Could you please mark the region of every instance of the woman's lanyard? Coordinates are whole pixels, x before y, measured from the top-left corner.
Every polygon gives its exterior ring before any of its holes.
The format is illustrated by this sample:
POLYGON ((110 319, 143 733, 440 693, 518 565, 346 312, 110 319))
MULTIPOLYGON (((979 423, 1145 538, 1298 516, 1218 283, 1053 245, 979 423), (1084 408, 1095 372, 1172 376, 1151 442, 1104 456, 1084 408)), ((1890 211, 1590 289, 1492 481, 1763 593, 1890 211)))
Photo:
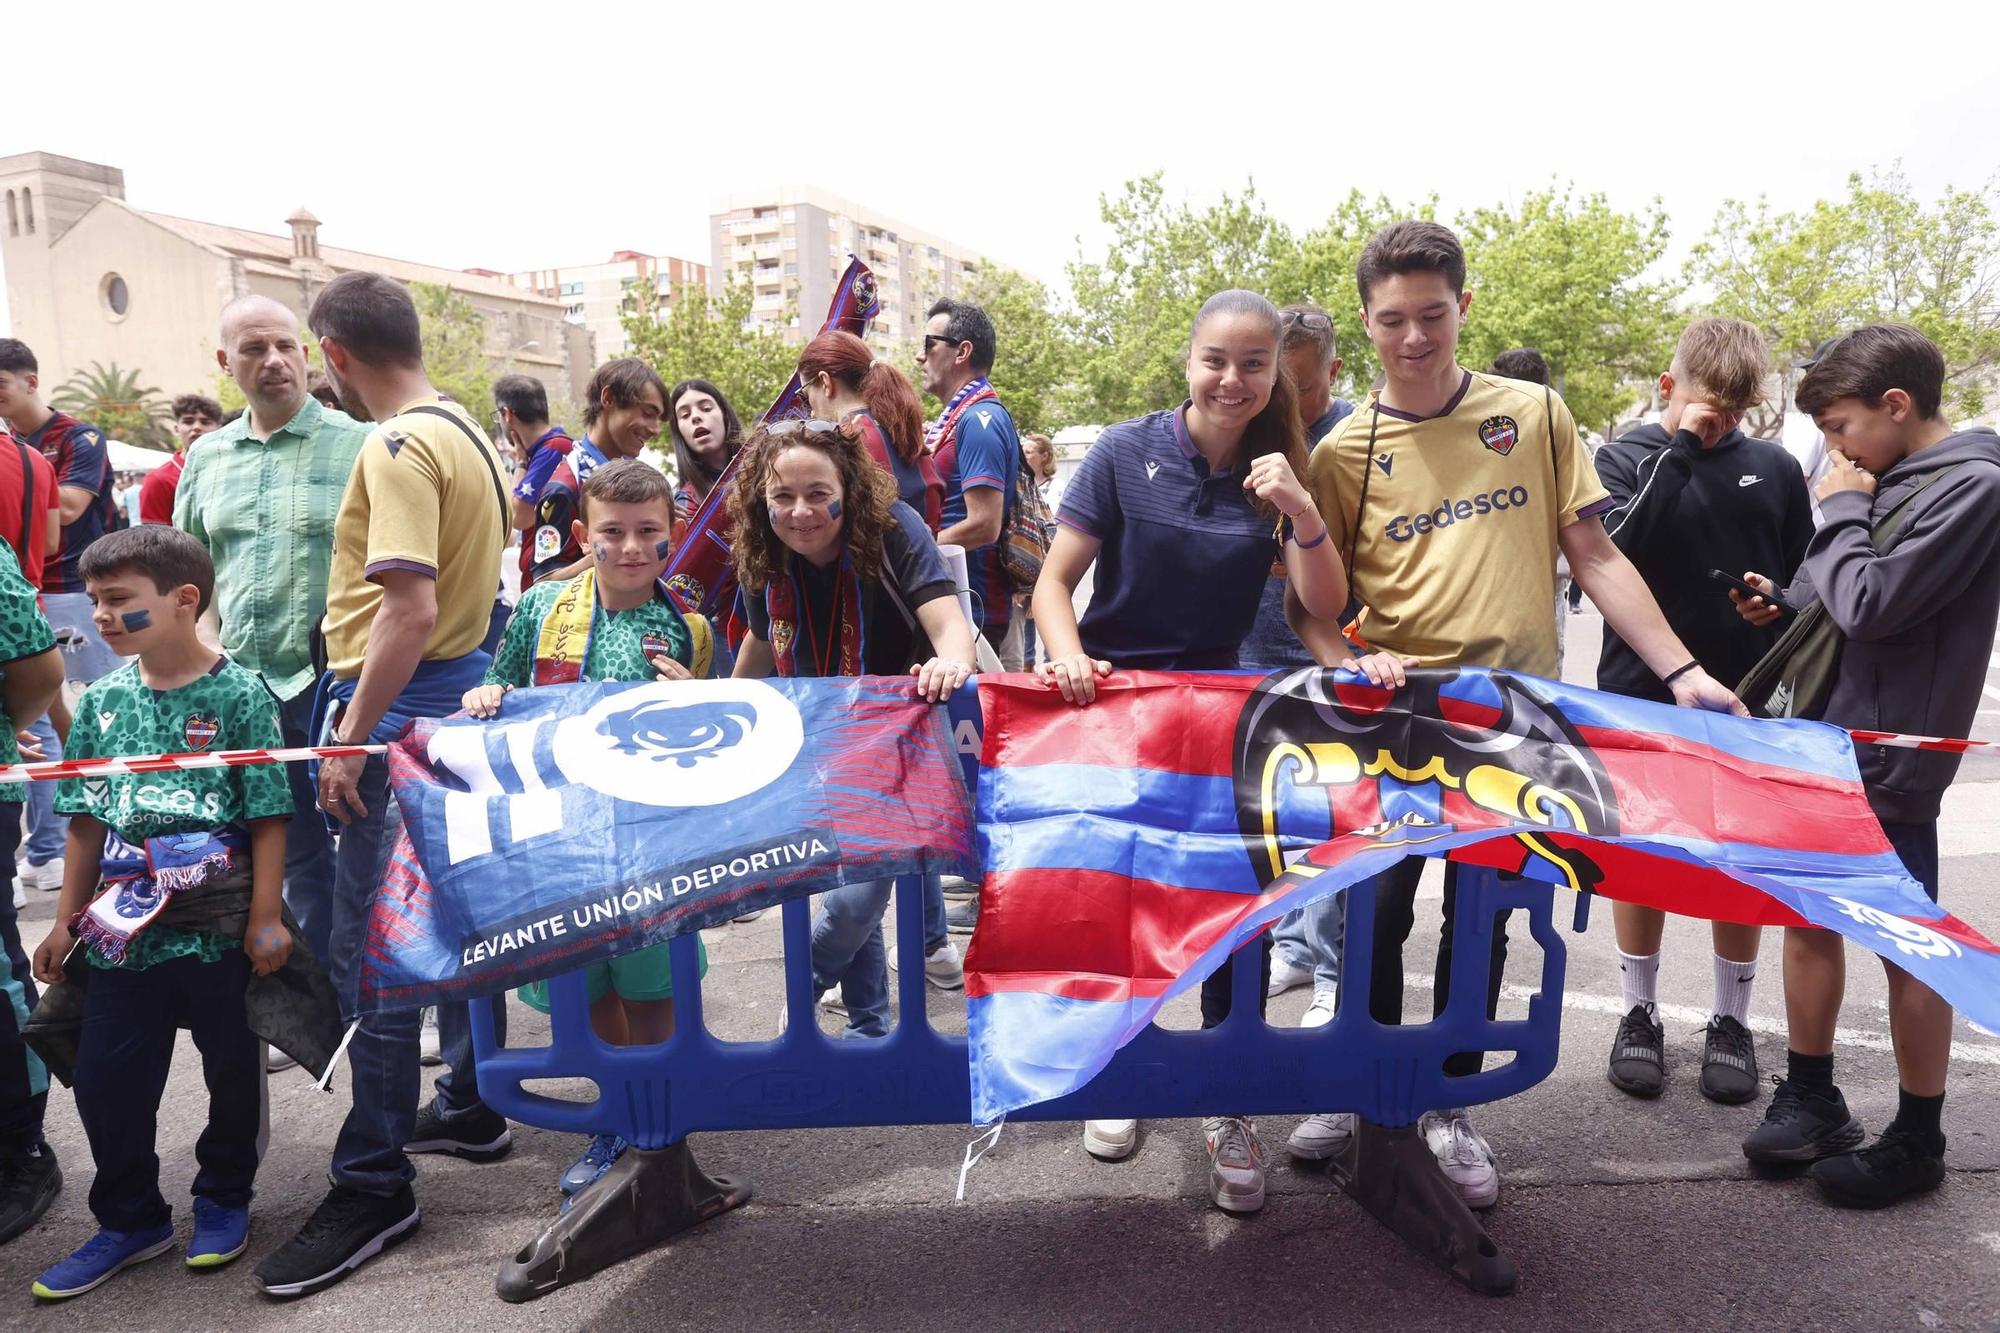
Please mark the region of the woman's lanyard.
POLYGON ((815 624, 812 602, 805 585, 806 575, 802 572, 795 575, 799 580, 799 590, 802 627, 806 630, 811 646, 812 659, 818 677, 825 678, 833 674, 832 669, 836 664, 838 644, 835 636, 840 627, 841 581, 837 574, 829 590, 827 623, 824 632, 815 624))

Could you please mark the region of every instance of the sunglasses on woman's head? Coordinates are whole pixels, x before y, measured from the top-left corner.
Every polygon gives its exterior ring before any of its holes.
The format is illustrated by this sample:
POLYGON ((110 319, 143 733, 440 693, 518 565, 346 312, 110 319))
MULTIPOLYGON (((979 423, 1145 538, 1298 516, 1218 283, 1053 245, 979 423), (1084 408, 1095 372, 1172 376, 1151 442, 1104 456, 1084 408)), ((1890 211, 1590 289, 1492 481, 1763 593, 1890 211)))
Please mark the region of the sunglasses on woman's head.
POLYGON ((767 426, 764 432, 767 438, 778 438, 802 432, 813 435, 833 435, 839 432, 839 423, 821 419, 792 418, 767 426))

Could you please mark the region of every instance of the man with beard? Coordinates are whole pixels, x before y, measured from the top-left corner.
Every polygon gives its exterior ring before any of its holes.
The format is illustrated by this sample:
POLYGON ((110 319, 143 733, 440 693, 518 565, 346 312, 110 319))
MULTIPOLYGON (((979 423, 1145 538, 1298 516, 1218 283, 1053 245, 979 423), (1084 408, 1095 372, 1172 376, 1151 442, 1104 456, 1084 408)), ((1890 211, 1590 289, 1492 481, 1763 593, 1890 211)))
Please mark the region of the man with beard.
MULTIPOLYGON (((215 568, 215 600, 221 644, 231 660, 259 674, 280 703, 280 725, 286 746, 310 745, 309 720, 315 691, 309 637, 324 611, 335 515, 367 427, 341 411, 324 407, 309 395, 299 316, 273 299, 252 295, 235 300, 222 311, 217 362, 245 394, 248 409, 234 421, 210 433, 200 451, 189 451, 175 497, 172 522, 207 547, 215 568)), ((312 815, 315 796, 302 765, 287 765, 298 816, 288 824, 285 899, 315 957, 328 958, 334 847, 323 820, 312 815)))

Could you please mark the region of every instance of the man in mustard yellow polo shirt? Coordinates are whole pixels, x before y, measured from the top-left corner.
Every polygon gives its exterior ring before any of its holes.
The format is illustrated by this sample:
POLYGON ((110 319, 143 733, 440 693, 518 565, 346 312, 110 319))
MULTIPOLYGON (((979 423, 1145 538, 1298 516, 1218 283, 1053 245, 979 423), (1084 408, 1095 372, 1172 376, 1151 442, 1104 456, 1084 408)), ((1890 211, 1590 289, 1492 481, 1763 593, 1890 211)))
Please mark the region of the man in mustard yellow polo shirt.
MULTIPOLYGON (((415 718, 446 716, 482 677, 490 660, 480 646, 489 625, 493 579, 510 524, 500 455, 461 406, 442 400, 425 373, 417 312, 402 285, 378 274, 351 271, 336 278, 317 296, 308 318, 330 380, 350 416, 378 423, 361 447, 335 522, 324 628, 328 666, 315 712, 315 735, 328 744, 390 741, 415 718)), ((457 1026, 460 1066, 439 1081, 439 1098, 418 1115, 418 1013, 364 1017, 348 1048, 353 1104, 333 1150, 331 1191, 299 1233, 258 1266, 256 1283, 271 1296, 302 1296, 329 1286, 414 1230, 419 1221, 406 1147, 492 1161, 511 1146, 507 1123, 476 1099, 462 1006, 441 1008, 440 1027, 457 1026)), ((344 1001, 357 994, 353 975, 364 950, 368 899, 379 883, 395 825, 384 758, 326 760, 316 774, 319 808, 343 825, 336 858, 330 971, 344 1001)))

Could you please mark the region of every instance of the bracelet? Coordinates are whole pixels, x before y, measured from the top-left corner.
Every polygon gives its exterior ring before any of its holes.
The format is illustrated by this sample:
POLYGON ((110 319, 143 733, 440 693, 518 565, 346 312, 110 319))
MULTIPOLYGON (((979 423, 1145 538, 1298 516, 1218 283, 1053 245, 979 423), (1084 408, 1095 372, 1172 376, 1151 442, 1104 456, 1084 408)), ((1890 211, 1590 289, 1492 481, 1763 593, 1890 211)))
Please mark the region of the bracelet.
POLYGON ((1288 532, 1287 537, 1299 551, 1304 551, 1313 549, 1325 542, 1329 534, 1328 530, 1323 527, 1321 534, 1316 538, 1310 541, 1300 541, 1296 536, 1295 532, 1288 532))
POLYGON ((1689 672, 1701 668, 1697 660, 1691 659, 1662 678, 1662 684, 1670 685, 1675 680, 1689 672))

